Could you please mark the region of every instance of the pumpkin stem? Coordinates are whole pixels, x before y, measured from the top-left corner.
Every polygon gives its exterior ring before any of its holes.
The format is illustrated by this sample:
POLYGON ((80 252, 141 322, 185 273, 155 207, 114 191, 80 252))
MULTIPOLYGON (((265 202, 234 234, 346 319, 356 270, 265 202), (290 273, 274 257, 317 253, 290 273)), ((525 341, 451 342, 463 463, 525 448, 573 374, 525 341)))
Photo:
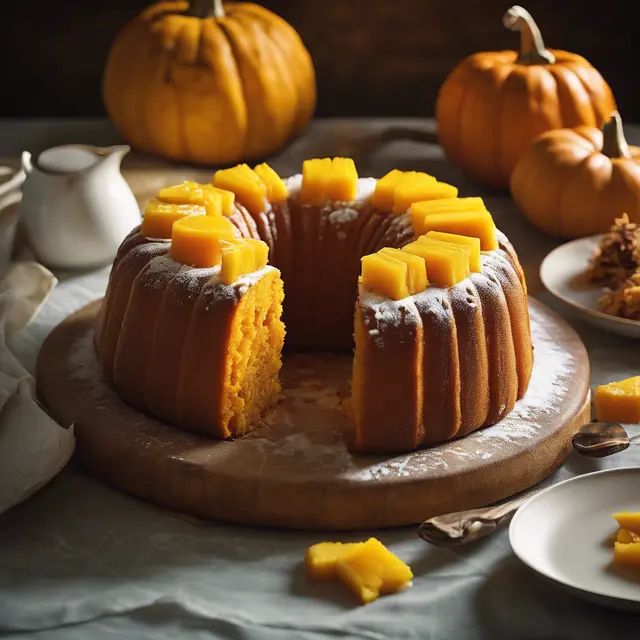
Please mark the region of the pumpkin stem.
POLYGON ((612 113, 610 119, 604 123, 602 130, 603 134, 603 142, 602 153, 610 158, 630 158, 631 156, 628 145, 624 135, 621 118, 617 111, 612 113))
POLYGON ((511 30, 520 32, 520 51, 516 63, 525 65, 546 64, 553 64, 555 61, 555 56, 545 48, 541 33, 531 15, 527 10, 520 6, 514 5, 507 11, 503 17, 503 22, 504 26, 511 30))
POLYGON ((220 18, 224 17, 225 13, 222 0, 192 0, 189 9, 188 14, 202 19, 207 18, 220 18))

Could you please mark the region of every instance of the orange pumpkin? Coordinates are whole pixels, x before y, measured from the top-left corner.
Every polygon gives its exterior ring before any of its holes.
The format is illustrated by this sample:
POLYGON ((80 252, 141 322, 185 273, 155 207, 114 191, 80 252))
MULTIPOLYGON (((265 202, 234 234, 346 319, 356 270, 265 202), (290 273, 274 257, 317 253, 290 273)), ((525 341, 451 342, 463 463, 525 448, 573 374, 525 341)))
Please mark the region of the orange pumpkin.
POLYGON ((114 41, 108 57, 103 82, 103 97, 108 114, 124 137, 139 149, 171 159, 200 164, 228 164, 267 157, 305 129, 313 114, 316 101, 315 74, 310 56, 295 30, 281 18, 261 6, 245 2, 222 4, 222 0, 196 0, 191 3, 180 0, 172 0, 151 5, 124 28, 114 41))
POLYGON ((595 68, 583 57, 565 51, 545 49, 540 32, 530 14, 521 7, 513 6, 502 19, 506 27, 521 34, 521 51, 480 52, 470 56, 457 65, 441 87, 437 100, 436 109, 439 142, 452 162, 474 179, 492 186, 508 187, 511 173, 520 153, 533 138, 550 129, 584 125, 599 128, 617 106, 608 85, 595 68))
POLYGON ((640 223, 640 147, 629 147, 625 139, 619 114, 615 112, 601 130, 588 127, 550 131, 537 138, 522 154, 512 175, 511 190, 514 201, 532 223, 547 233, 567 238, 577 238, 607 231, 615 218, 626 212, 632 222, 640 223))

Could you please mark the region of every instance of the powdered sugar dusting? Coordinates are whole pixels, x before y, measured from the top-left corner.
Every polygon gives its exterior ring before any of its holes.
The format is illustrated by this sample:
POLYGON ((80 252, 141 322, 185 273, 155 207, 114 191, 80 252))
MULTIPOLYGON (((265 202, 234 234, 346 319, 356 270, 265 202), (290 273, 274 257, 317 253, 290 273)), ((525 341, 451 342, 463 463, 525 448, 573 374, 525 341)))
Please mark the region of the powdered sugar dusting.
POLYGON ((131 251, 150 255, 150 260, 141 271, 140 275, 146 287, 158 289, 166 287, 169 282, 174 279, 179 287, 184 287, 191 296, 198 294, 205 284, 222 287, 226 290, 218 293, 218 297, 242 295, 266 273, 276 268, 267 266, 258 271, 243 275, 232 285, 224 285, 221 276, 221 265, 204 268, 191 267, 175 260, 166 252, 168 249, 167 245, 156 243, 147 243, 136 247, 131 251))
POLYGON ((296 195, 300 192, 302 185, 302 174, 296 174, 288 178, 283 181, 288 190, 291 195, 296 195))
POLYGON ((220 281, 221 265, 208 268, 199 268, 185 267, 175 275, 175 282, 178 287, 183 288, 187 291, 190 296, 194 296, 198 294, 204 283, 211 280, 220 281))
POLYGON ((165 288, 170 280, 185 266, 177 262, 167 255, 162 255, 153 258, 149 261, 142 271, 139 277, 141 277, 145 286, 152 289, 161 289, 165 288))
POLYGON ((357 192, 356 199, 358 202, 362 202, 372 198, 373 194, 374 194, 377 182, 377 179, 373 178, 360 178, 357 183, 357 192))
POLYGON ((302 431, 289 434, 277 442, 278 446, 274 449, 272 440, 260 437, 260 432, 256 430, 247 441, 267 452, 269 456, 281 457, 300 456, 306 464, 317 466, 331 464, 339 466, 349 466, 352 456, 348 450, 345 441, 340 439, 328 444, 319 443, 311 439, 302 431))
POLYGON ((273 271, 278 271, 275 267, 268 265, 259 270, 243 275, 231 286, 236 286, 241 294, 242 295, 252 286, 254 285, 266 274, 273 271))
POLYGON ((182 265, 178 263, 168 255, 162 255, 153 258, 147 265, 145 271, 148 274, 154 274, 163 273, 168 271, 173 272, 179 270, 182 265))
POLYGON ((148 254, 156 254, 160 252, 167 252, 170 247, 170 242, 147 242, 137 245, 131 249, 131 253, 148 254))
MULTIPOLYGON (((372 341, 380 348, 384 348, 384 336, 390 335, 390 330, 405 327, 415 327, 420 324, 420 317, 414 301, 414 297, 409 297, 396 301, 392 301, 360 286, 359 293, 359 302, 364 325, 372 341)), ((394 335, 398 334, 394 331, 394 335)))
POLYGON ((352 208, 345 208, 341 209, 338 209, 330 213, 328 217, 330 223, 335 224, 343 224, 351 222, 359 216, 360 212, 359 210, 352 208))
MULTIPOLYGON (((364 321, 370 336, 377 336, 379 347, 383 347, 383 343, 385 331, 380 335, 380 329, 391 327, 398 328, 407 324, 407 320, 416 325, 421 323, 421 318, 429 317, 431 321, 443 326, 450 322, 451 309, 449 301, 449 290, 436 287, 430 287, 417 295, 396 301, 392 300, 360 286, 358 299, 363 315, 364 321), (410 309, 407 315, 406 309, 410 309)), ((465 286, 464 282, 456 286, 465 286)))

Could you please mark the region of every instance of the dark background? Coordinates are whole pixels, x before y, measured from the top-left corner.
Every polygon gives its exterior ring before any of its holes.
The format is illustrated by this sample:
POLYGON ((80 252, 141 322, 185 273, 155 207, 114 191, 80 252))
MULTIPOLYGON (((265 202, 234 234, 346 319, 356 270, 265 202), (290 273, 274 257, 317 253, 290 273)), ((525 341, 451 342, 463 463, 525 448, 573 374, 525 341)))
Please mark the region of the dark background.
MULTIPOLYGON (((503 0, 264 0, 259 3, 281 15, 297 29, 314 58, 318 79, 319 95, 318 116, 432 116, 438 88, 458 60, 475 51, 518 47, 518 36, 503 28, 501 18, 509 4, 503 0)), ((0 0, 0 50, 2 89, 0 96, 0 117, 104 116, 100 93, 100 78, 109 46, 120 28, 150 2, 145 0, 0 0)), ((640 123, 640 74, 637 38, 639 31, 631 11, 637 2, 630 0, 528 0, 525 5, 539 24, 548 47, 563 48, 586 56, 611 84, 624 120, 640 123)))

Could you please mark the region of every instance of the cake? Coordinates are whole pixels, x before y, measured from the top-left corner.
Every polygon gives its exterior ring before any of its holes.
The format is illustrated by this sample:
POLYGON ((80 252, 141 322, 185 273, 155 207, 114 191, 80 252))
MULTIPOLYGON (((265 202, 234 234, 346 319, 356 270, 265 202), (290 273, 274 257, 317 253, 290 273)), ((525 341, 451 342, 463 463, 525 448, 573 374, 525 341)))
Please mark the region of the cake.
POLYGON ((514 249, 495 225, 481 198, 458 198, 457 189, 423 173, 392 171, 379 180, 358 177, 352 160, 338 158, 305 160, 302 173, 283 181, 266 163, 252 169, 245 165, 217 171, 210 186, 187 183, 161 191, 147 207, 142 225, 125 238, 116 258, 96 330, 96 349, 105 374, 126 402, 181 427, 221 438, 239 436, 256 425, 277 399, 280 356, 286 326, 286 348, 355 352, 351 399, 347 406, 354 428, 347 438, 352 450, 367 452, 400 452, 462 436, 504 418, 526 391, 533 361, 524 275, 514 249), (202 248, 187 246, 186 255, 176 260, 176 229, 197 219, 218 219, 216 233, 221 245, 254 241, 267 246, 270 265, 222 277, 226 263, 222 252, 221 264, 206 267, 193 258, 202 248), (241 381, 232 377, 238 353, 242 353, 241 381), (244 401, 233 406, 234 394, 244 401), (281 319, 283 281, 285 301, 281 319))
POLYGON ((401 452, 463 436, 478 428, 496 423, 507 415, 527 390, 533 363, 525 280, 514 250, 504 235, 497 231, 498 249, 481 254, 481 270, 450 287, 430 287, 412 296, 397 300, 382 296, 360 284, 355 317, 356 348, 354 361, 352 406, 355 425, 355 450, 376 452, 401 452))
MULTIPOLYGON (((232 261, 226 260, 208 267, 193 267, 172 256, 172 244, 184 250, 185 241, 178 245, 174 227, 173 244, 162 238, 148 238, 137 228, 124 240, 114 261, 106 294, 98 319, 95 336, 96 349, 105 376, 129 404, 181 427, 222 439, 241 435, 259 423, 260 418, 277 400, 280 389, 278 380, 285 330, 281 320, 283 287, 278 269, 266 264, 267 246, 248 271, 225 274, 225 270, 232 261)), ((226 218, 220 218, 235 236, 236 232, 226 218)))

